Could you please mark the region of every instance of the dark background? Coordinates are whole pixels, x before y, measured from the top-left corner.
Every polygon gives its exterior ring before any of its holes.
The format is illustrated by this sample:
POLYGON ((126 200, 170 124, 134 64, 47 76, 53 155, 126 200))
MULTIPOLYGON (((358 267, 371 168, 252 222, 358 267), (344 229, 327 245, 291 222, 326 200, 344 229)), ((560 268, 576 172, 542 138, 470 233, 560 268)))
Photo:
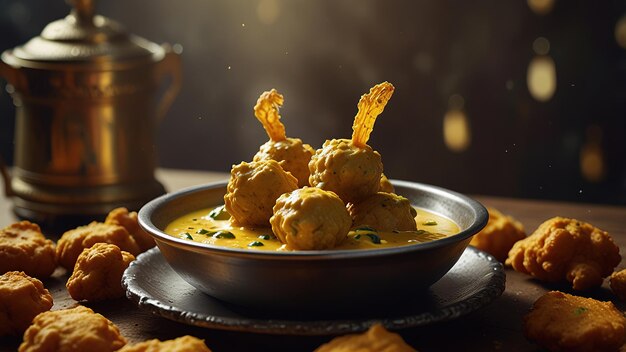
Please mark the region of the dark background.
MULTIPOLYGON (((281 112, 288 136, 299 137, 316 148, 329 138, 349 138, 359 96, 375 84, 387 80, 396 86, 395 94, 376 124, 369 144, 381 153, 388 177, 434 184, 465 193, 619 204, 626 203, 626 1, 452 1, 381 0, 377 1, 235 0, 129 0, 99 2, 97 11, 124 24, 129 31, 156 42, 179 43, 183 48, 184 87, 156 134, 160 167, 228 171, 231 165, 250 158, 268 138, 251 111, 260 92, 276 87, 286 98, 281 112), (557 89, 537 99, 529 90, 528 79, 529 65, 536 59, 554 63, 556 80, 541 74, 557 89), (458 137, 445 141, 445 121, 461 123, 458 137)), ((12 48, 39 34, 46 24, 68 14, 68 6, 61 0, 0 0, 0 50, 12 48)), ((12 163, 14 109, 4 88, 0 93, 0 150, 4 159, 12 163)))

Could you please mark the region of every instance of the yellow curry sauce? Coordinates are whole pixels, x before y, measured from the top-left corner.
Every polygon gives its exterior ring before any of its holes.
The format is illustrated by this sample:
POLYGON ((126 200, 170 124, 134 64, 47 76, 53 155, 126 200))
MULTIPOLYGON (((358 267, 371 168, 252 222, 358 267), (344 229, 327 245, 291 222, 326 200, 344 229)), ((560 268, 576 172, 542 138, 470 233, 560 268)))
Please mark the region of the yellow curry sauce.
MULTIPOLYGON (((230 222, 230 217, 221 205, 217 207, 199 210, 183 216, 169 223, 164 232, 175 237, 216 245, 233 248, 268 250, 286 250, 281 242, 272 232, 271 228, 254 228, 233 226, 230 222)), ((416 207, 416 214, 417 231, 404 231, 382 232, 363 226, 351 230, 345 240, 332 250, 351 249, 372 249, 388 247, 394 247, 430 241, 446 237, 458 233, 459 226, 449 219, 416 207)))

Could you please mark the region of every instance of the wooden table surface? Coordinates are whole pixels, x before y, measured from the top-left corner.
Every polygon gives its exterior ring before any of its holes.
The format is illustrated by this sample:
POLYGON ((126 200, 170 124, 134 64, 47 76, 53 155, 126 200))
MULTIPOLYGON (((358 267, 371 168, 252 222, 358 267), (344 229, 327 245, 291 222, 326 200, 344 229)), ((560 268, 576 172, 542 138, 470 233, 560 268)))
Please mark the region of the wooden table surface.
MULTIPOLYGON (((547 285, 507 268, 507 279, 505 292, 492 303, 459 319, 423 327, 406 329, 398 331, 409 344, 420 351, 535 351, 541 350, 524 338, 521 327, 522 319, 536 299, 549 290, 556 289, 572 293, 567 286, 547 285)), ((208 347, 215 351, 309 351, 332 338, 328 336, 282 336, 215 330, 190 326, 165 319, 138 308, 125 297, 117 300, 85 305, 102 314, 114 322, 129 341, 133 343, 153 338, 169 339, 189 334, 204 339, 208 347)), ((626 253, 626 207, 487 197, 475 196, 486 206, 492 206, 518 219, 530 234, 542 222, 554 216, 570 217, 589 222, 611 234, 620 247, 620 253, 626 253)), ((185 187, 225 179, 227 174, 176 170, 157 170, 157 177, 170 192, 185 187)), ((54 296, 54 310, 72 307, 77 304, 67 293, 65 283, 69 275, 59 268, 52 277, 43 282, 54 296)), ((4 227, 17 220, 12 214, 10 200, 0 195, 0 227, 4 227)), ((607 279, 602 288, 583 295, 603 300, 612 300, 623 312, 626 305, 615 298, 607 288, 607 279)), ((5 338, 0 338, 0 351, 15 351, 22 338, 5 338)), ((625 268, 623 262, 618 268, 625 268)))

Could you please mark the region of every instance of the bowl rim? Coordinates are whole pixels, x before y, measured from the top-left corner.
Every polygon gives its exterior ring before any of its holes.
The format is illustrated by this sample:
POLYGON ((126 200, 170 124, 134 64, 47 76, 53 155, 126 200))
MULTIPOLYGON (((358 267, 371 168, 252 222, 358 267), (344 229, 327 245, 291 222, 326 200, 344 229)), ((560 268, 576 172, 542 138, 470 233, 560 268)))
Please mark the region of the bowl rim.
POLYGON ((487 210, 481 203, 466 195, 437 186, 418 182, 390 179, 391 185, 409 188, 415 188, 465 204, 475 212, 474 220, 467 228, 454 235, 428 242, 376 249, 357 250, 353 249, 333 250, 305 250, 283 251, 268 251, 232 248, 180 239, 166 233, 155 225, 151 218, 156 210, 177 199, 183 198, 191 194, 212 189, 226 188, 228 181, 224 180, 210 183, 191 186, 172 192, 167 193, 152 200, 142 206, 138 213, 138 219, 140 226, 158 242, 165 242, 176 247, 198 252, 211 253, 226 255, 279 260, 314 260, 370 258, 416 252, 425 251, 463 241, 480 231, 487 223, 489 216, 487 210))

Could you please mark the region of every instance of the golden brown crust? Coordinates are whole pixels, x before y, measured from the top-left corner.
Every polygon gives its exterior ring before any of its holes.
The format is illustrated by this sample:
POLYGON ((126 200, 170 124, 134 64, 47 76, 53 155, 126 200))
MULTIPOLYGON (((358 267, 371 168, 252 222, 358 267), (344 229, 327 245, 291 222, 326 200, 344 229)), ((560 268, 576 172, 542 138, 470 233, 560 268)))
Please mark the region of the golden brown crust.
POLYGON ((615 351, 623 344, 626 337, 626 319, 621 311, 616 309, 611 302, 604 302, 589 298, 575 296, 556 291, 550 291, 538 299, 534 304, 531 312, 524 317, 524 332, 527 338, 552 351, 584 352, 589 351, 615 351))
POLYGON ((390 193, 395 193, 395 191, 394 187, 384 173, 382 174, 381 175, 379 191, 381 192, 390 193))
POLYGON ((0 273, 4 273, 10 271, 23 271, 27 274, 34 277, 43 278, 49 277, 54 271, 57 265, 55 254, 55 247, 54 242, 45 238, 38 225, 27 221, 22 221, 10 225, 0 231, 0 273))
POLYGON ((488 208, 489 216, 488 222, 484 229, 475 235, 469 244, 492 255, 502 263, 506 260, 510 250, 517 241, 524 239, 526 235, 522 224, 510 216, 503 214, 495 208, 488 208))
POLYGON ((610 277, 609 283, 611 291, 621 300, 626 301, 626 269, 612 273, 610 277))
POLYGON ((348 210, 353 222, 353 226, 367 225, 379 231, 391 231, 395 230, 402 231, 414 231, 417 227, 415 220, 415 211, 407 198, 391 193, 379 192, 359 202, 348 204, 348 210))
POLYGON ((140 251, 143 252, 155 246, 155 242, 152 236, 141 228, 138 222, 137 212, 129 212, 124 206, 110 211, 106 218, 105 223, 107 224, 123 226, 133 238, 139 247, 140 251))
POLYGON ((172 340, 160 341, 157 339, 148 340, 134 345, 128 345, 122 348, 119 352, 212 352, 205 344, 204 341, 192 336, 187 335, 172 340))
POLYGON ((584 290, 600 286, 604 278, 610 274, 621 259, 618 247, 607 232, 579 220, 556 217, 545 222, 530 236, 515 243, 508 256, 506 264, 511 266, 517 271, 531 275, 541 280, 551 282, 567 281, 572 283, 573 288, 577 290, 584 290))
POLYGON ((353 334, 335 338, 329 342, 318 347, 314 352, 413 352, 417 351, 403 341, 400 335, 387 331, 381 324, 374 324, 368 331, 361 334, 353 334))
POLYGON ((116 351, 126 344, 125 338, 121 336, 118 328, 110 321, 103 316, 84 306, 79 306, 75 308, 45 312, 35 317, 32 324, 25 332, 23 341, 19 348, 19 352, 33 352, 56 351, 72 352, 97 351, 116 351))
POLYGON ((277 141, 270 140, 261 146, 259 151, 254 156, 253 161, 270 160, 274 160, 278 161, 284 170, 291 173, 298 181, 298 187, 308 186, 310 173, 308 164, 314 152, 313 148, 307 144, 303 144, 301 140, 297 138, 286 138, 285 140, 277 141))
POLYGON ((23 272, 9 271, 0 276, 0 336, 7 335, 21 335, 31 323, 34 317, 40 313, 51 309, 53 302, 53 297, 38 279, 30 277, 23 272))
POLYGON ((92 302, 123 297, 125 292, 121 285, 121 278, 124 271, 135 258, 132 254, 121 250, 116 245, 105 243, 97 243, 91 247, 84 249, 77 259, 73 272, 66 284, 69 293, 72 298, 78 301, 84 300, 92 302))
POLYGON ((57 243, 56 256, 59 264, 69 270, 73 270, 75 264, 78 257, 85 248, 89 248, 97 243, 109 243, 117 245, 121 249, 137 256, 140 252, 138 245, 125 228, 121 226, 96 222, 93 222, 88 225, 79 227, 64 233, 57 243))

